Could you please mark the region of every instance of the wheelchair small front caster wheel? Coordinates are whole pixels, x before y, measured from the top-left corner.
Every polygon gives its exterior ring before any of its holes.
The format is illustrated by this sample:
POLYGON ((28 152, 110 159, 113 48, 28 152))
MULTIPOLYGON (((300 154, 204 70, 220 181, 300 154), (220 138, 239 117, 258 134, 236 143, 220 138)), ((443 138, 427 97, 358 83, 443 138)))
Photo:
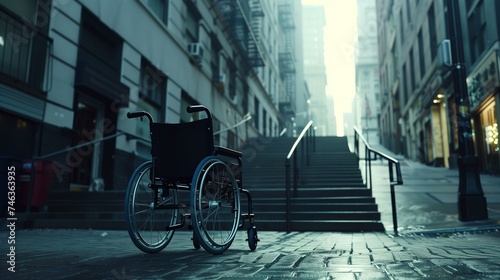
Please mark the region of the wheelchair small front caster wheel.
POLYGON ((255 226, 251 227, 247 230, 248 235, 248 239, 247 239, 250 250, 254 251, 256 249, 258 241, 260 241, 258 238, 257 231, 255 227, 255 226))

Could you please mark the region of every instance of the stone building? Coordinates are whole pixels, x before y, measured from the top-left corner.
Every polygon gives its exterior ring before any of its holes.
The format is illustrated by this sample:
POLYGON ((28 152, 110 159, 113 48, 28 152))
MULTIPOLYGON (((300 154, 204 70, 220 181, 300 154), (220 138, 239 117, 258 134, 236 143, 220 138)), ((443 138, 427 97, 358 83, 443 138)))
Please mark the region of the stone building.
MULTIPOLYGON (((299 85, 291 88, 284 72, 303 67, 293 57, 282 55, 291 49, 301 53, 301 43, 288 40, 284 33, 286 24, 300 25, 300 16, 293 17, 291 11, 300 12, 300 0, 269 1, 251 0, 114 0, 104 1, 82 0, 21 0, 0 2, 0 129, 6 136, 0 145, 0 157, 27 160, 40 157, 50 160, 50 170, 55 173, 53 189, 66 190, 85 190, 97 178, 103 178, 106 190, 123 190, 134 167, 150 157, 149 129, 147 121, 129 120, 125 114, 130 111, 145 110, 151 113, 157 121, 174 123, 191 121, 191 115, 184 110, 190 104, 205 104, 213 113, 216 144, 238 149, 248 138, 260 136, 277 137, 288 125, 296 102, 307 100, 301 71, 294 71, 293 82, 299 85), (98 141, 91 145, 84 145, 91 141, 98 141)), ((300 28, 286 32, 300 32, 300 28)))
MULTIPOLYGON (((382 94, 380 126, 382 144, 393 151, 430 165, 455 168, 458 154, 457 110, 452 78, 448 67, 442 65, 439 60, 440 44, 448 37, 446 1, 419 1, 383 0, 377 2, 380 85, 382 94)), ((497 23, 500 2, 488 0, 458 1, 460 13, 467 80, 475 151, 480 160, 480 168, 482 172, 499 174, 500 170, 500 150, 498 144, 499 94, 498 57, 500 30, 497 23)))

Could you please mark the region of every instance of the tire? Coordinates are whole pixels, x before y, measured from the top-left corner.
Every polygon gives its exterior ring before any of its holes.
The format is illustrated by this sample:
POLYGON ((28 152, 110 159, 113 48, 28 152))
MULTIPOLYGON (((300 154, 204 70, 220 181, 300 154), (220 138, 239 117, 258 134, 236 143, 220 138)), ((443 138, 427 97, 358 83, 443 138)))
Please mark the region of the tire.
MULTIPOLYGON (((173 237, 174 230, 167 231, 164 227, 173 225, 177 223, 179 218, 179 209, 162 209, 158 210, 153 208, 154 196, 154 191, 150 186, 150 177, 152 166, 152 162, 148 161, 139 166, 134 172, 128 184, 127 189, 125 203, 125 217, 130 237, 137 248, 146 253, 155 253, 159 252, 165 248, 173 237)), ((164 189, 159 188, 159 200, 158 205, 178 205, 178 197, 177 190, 173 189, 169 190, 168 194, 163 195, 164 189)))
POLYGON ((229 167, 222 161, 216 157, 211 156, 203 159, 199 164, 193 176, 191 188, 191 211, 193 219, 193 230, 201 246, 208 252, 214 254, 221 254, 229 248, 236 235, 239 223, 241 210, 240 205, 239 188, 233 173, 229 167))
POLYGON ((249 239, 247 239, 250 250, 253 251, 256 249, 258 241, 259 241, 256 228, 255 227, 251 227, 247 229, 248 238, 249 239))
POLYGON ((192 244, 193 242, 193 247, 197 250, 201 248, 201 246, 195 233, 193 231, 192 244))

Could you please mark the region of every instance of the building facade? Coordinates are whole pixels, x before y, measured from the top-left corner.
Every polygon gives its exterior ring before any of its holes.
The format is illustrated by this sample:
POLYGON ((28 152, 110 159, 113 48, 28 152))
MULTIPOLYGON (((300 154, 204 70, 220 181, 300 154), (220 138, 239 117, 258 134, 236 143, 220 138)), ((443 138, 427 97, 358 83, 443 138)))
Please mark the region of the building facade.
MULTIPOLYGON (((382 143, 393 151, 430 165, 455 168, 458 155, 459 142, 457 124, 457 110, 452 78, 449 67, 440 63, 439 55, 444 49, 440 43, 448 37, 448 25, 446 1, 397 1, 377 1, 379 59, 382 97, 381 126, 382 143), (397 143, 391 143, 385 135, 389 135, 395 139, 397 143)), ((497 16, 500 9, 500 2, 488 0, 458 1, 460 13, 467 80, 475 151, 480 161, 480 171, 495 174, 500 174, 498 136, 499 101, 498 86, 498 54, 500 33, 497 16)))
POLYGON ((380 143, 379 134, 380 93, 378 53, 377 40, 377 20, 375 6, 375 0, 357 0, 357 7, 358 14, 357 23, 357 28, 358 32, 355 56, 355 71, 356 95, 354 100, 355 104, 353 112, 356 117, 355 124, 362 131, 365 138, 371 145, 376 145, 380 143))
MULTIPOLYGON (((280 55, 290 48, 301 52, 300 44, 286 38, 283 28, 283 9, 297 7, 297 1, 223 0, 172 1, 166 0, 55 1, 45 0, 0 1, 0 45, 1 49, 0 66, 0 130, 10 135, 0 145, 0 156, 25 160, 41 157, 51 161, 50 168, 55 174, 53 188, 65 190, 84 190, 97 178, 103 178, 106 191, 125 189, 129 177, 138 164, 150 158, 149 128, 147 121, 130 120, 126 118, 127 111, 149 111, 156 121, 175 123, 191 121, 192 116, 184 110, 188 105, 204 104, 213 112, 215 144, 237 149, 249 138, 261 136, 271 137, 279 135, 289 124, 287 114, 295 114, 287 108, 305 94, 302 87, 287 88, 288 80, 282 73, 302 66, 280 55)), ((302 86, 303 78, 294 71, 294 82, 302 86)))
POLYGON ((310 112, 316 128, 316 135, 320 136, 331 135, 332 131, 336 131, 335 126, 335 120, 330 119, 329 111, 334 110, 333 103, 329 103, 326 94, 326 89, 327 81, 324 52, 324 34, 323 30, 326 23, 324 6, 315 6, 305 5, 303 8, 303 30, 304 38, 303 42, 304 50, 304 76, 311 94, 310 103, 310 112))

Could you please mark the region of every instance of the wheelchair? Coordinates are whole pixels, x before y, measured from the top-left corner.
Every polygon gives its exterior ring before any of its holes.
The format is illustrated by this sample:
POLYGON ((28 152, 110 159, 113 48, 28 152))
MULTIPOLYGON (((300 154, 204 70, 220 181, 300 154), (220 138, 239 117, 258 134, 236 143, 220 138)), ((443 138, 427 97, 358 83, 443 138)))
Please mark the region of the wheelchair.
POLYGON ((170 242, 176 230, 185 226, 188 219, 190 223, 189 228, 193 230, 192 244, 198 250, 201 246, 208 252, 214 254, 222 254, 230 247, 239 229, 243 228, 245 219, 251 224, 247 230, 247 240, 250 250, 255 250, 259 241, 254 220, 251 192, 242 188, 242 156, 241 152, 226 148, 214 146, 211 112, 203 105, 187 106, 187 113, 206 112, 207 118, 185 123, 156 123, 148 112, 127 112, 127 118, 147 117, 150 123, 151 147, 152 160, 143 163, 133 172, 127 187, 125 202, 125 217, 130 237, 137 248, 146 253, 157 253, 164 249, 170 242), (189 191, 189 206, 179 200, 179 191, 189 191), (240 197, 241 193, 247 197, 248 213, 242 213, 240 197))

